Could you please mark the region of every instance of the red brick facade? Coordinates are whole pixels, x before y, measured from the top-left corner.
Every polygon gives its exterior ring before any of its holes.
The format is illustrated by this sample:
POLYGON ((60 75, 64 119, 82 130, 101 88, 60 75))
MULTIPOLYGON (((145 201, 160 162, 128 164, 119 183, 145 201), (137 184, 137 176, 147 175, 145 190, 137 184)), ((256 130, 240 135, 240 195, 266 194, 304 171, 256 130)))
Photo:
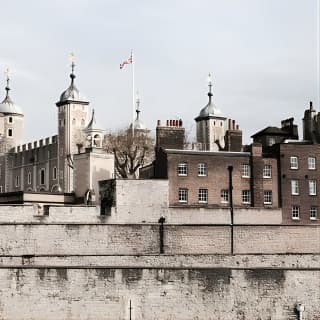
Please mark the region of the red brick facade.
POLYGON ((229 180, 228 165, 233 167, 232 179, 233 181, 233 201, 234 207, 251 207, 255 201, 255 207, 267 207, 278 208, 277 171, 277 163, 276 159, 270 158, 262 158, 261 152, 254 160, 250 153, 244 152, 217 152, 170 150, 166 150, 167 155, 167 159, 169 186, 169 204, 172 206, 207 206, 211 207, 230 206, 227 200, 222 197, 223 190, 229 190, 229 180), (264 203, 264 191, 272 191, 272 199, 269 204, 264 203), (271 177, 263 178, 263 169, 265 165, 271 166, 271 177), (207 190, 207 201, 199 201, 199 189, 207 190), (187 167, 187 174, 183 175, 179 174, 178 165, 184 163, 187 167), (187 200, 183 200, 179 199, 179 189, 187 190, 187 200), (205 164, 206 171, 206 175, 199 175, 199 165, 205 164), (249 201, 244 201, 243 193, 248 191, 250 195, 249 201), (249 168, 246 174, 243 173, 243 164, 249 168))
POLYGON ((319 180, 320 158, 320 145, 316 144, 294 143, 285 143, 280 145, 280 161, 281 175, 280 179, 281 183, 281 199, 283 211, 283 223, 290 224, 300 224, 317 223, 319 215, 319 198, 318 194, 320 189, 319 180), (296 168, 291 166, 291 157, 296 157, 297 161, 297 165, 296 168), (292 180, 297 181, 298 186, 298 190, 292 190, 292 180), (294 212, 293 215, 293 207, 298 207, 298 213, 294 212), (315 190, 312 190, 315 183, 315 190), (314 185, 309 185, 309 183, 314 185))

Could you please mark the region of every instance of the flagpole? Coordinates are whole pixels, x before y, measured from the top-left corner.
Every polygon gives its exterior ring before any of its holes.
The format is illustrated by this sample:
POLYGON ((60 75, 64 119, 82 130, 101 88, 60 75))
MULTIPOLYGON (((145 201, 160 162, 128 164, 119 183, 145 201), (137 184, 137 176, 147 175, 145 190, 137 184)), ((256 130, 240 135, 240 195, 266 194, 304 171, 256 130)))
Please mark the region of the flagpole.
POLYGON ((132 101, 133 105, 132 106, 132 137, 134 137, 134 126, 135 108, 135 76, 135 72, 134 68, 135 60, 133 56, 133 51, 131 52, 132 66, 132 101))
POLYGON ((318 107, 320 107, 320 38, 319 40, 320 34, 320 0, 317 0, 317 12, 316 25, 317 33, 316 31, 317 45, 317 91, 318 107))

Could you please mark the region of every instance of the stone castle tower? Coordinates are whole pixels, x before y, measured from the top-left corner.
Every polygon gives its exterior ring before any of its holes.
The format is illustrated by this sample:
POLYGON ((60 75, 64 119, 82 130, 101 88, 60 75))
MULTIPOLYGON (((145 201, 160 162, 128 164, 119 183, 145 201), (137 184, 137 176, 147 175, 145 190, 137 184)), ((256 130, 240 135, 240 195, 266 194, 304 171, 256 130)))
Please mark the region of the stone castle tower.
POLYGON ((64 192, 70 192, 74 191, 73 180, 74 182, 73 175, 74 175, 73 168, 74 168, 73 161, 73 154, 77 153, 78 148, 77 144, 81 139, 81 135, 87 122, 89 110, 89 102, 82 98, 74 83, 75 78, 74 69, 75 66, 72 55, 72 62, 71 66, 72 70, 70 76, 71 82, 68 88, 61 94, 60 99, 56 104, 58 108, 58 166, 59 170, 58 177, 58 183, 64 192))
POLYGON ((199 115, 195 118, 196 124, 196 130, 197 142, 201 150, 212 151, 218 151, 220 147, 224 148, 225 142, 226 122, 227 118, 222 115, 220 110, 216 107, 212 101, 212 81, 210 73, 208 79, 209 92, 208 93, 209 100, 206 106, 200 111, 199 115))
POLYGON ((23 139, 24 116, 21 108, 14 103, 11 99, 9 93, 10 90, 9 83, 10 82, 8 70, 6 70, 6 78, 7 84, 5 89, 6 91, 6 95, 3 101, 1 102, 0 107, 0 153, 2 154, 6 153, 15 146, 21 144, 23 139))

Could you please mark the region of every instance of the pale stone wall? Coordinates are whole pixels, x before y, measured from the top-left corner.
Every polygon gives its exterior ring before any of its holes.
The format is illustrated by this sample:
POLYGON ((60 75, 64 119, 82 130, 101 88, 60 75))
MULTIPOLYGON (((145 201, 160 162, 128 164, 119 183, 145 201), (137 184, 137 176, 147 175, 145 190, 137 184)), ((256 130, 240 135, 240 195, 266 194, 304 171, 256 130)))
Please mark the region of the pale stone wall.
MULTIPOLYGON (((298 318, 294 310, 296 303, 303 303, 305 307, 304 319, 320 320, 320 226, 246 225, 234 225, 234 254, 231 254, 231 225, 207 224, 164 224, 164 254, 160 254, 159 224, 107 224, 108 217, 99 216, 99 207, 51 207, 48 215, 39 215, 37 206, 0 206, 0 319, 21 320, 66 319, 70 320, 129 319, 129 301, 133 302, 132 319, 163 319, 186 320, 190 319, 239 320, 293 320, 298 318)), ((158 205, 162 204, 159 198, 158 205)))
MULTIPOLYGON (((230 224, 231 220, 229 208, 218 208, 176 207, 169 207, 168 201, 168 180, 120 180, 116 179, 116 205, 107 221, 110 223, 154 223, 158 221, 161 216, 165 217, 167 223, 178 224, 230 224)), ((262 208, 234 208, 234 222, 237 224, 281 224, 282 220, 282 213, 281 209, 262 208)))
MULTIPOLYGON (((92 253, 99 255, 109 255, 121 254, 125 255, 136 254, 158 254, 160 250, 159 224, 134 224, 130 225, 118 224, 88 223, 59 223, 49 222, 44 219, 37 222, 31 223, 2 223, 0 227, 0 247, 3 255, 54 255, 58 254, 75 255, 88 255, 92 253)), ((256 254, 263 253, 274 254, 297 253, 320 253, 320 227, 274 226, 235 226, 233 231, 234 235, 234 254, 256 254)), ((164 249, 166 254, 231 254, 231 226, 207 225, 164 225, 164 249)))
POLYGON ((67 319, 118 320, 129 319, 129 300, 132 302, 132 319, 167 320, 211 319, 216 320, 245 320, 262 319, 293 320, 297 319, 294 309, 296 302, 302 302, 305 306, 304 319, 320 320, 319 288, 320 284, 320 270, 259 269, 197 268, 190 269, 176 268, 170 269, 102 268, 6 268, 0 270, 0 313, 2 319, 44 319, 48 320, 67 319))

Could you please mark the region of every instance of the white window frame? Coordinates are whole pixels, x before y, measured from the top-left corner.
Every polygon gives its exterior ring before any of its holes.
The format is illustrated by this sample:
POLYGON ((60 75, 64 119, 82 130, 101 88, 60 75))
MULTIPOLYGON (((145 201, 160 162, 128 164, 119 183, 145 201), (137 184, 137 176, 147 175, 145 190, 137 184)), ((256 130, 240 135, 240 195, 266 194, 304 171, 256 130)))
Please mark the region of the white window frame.
POLYGON ((206 163, 198 163, 198 176, 207 176, 207 167, 206 163))
POLYGON ((299 195, 299 180, 294 179, 292 180, 291 181, 291 195, 299 195))
POLYGON ((28 185, 31 185, 32 181, 32 176, 31 171, 29 171, 27 177, 27 181, 28 185))
POLYGON ((272 166, 270 165, 264 165, 263 170, 263 178, 269 179, 272 178, 272 166))
POLYGON ((53 171, 52 174, 53 180, 57 180, 57 167, 53 167, 53 171))
POLYGON ((9 116, 8 119, 8 123, 10 124, 14 123, 14 118, 11 116, 9 116), (11 118, 11 122, 10 120, 11 118))
POLYGON ((242 203, 245 204, 251 204, 251 194, 250 190, 242 190, 242 203))
POLYGON ((250 178, 250 164, 242 164, 241 169, 241 174, 242 178, 250 178))
POLYGON ((186 188, 179 188, 178 194, 179 202, 180 203, 187 203, 188 201, 188 189, 186 188))
POLYGON ((314 157, 308 157, 308 169, 311 170, 316 170, 316 158, 314 157))
POLYGON ((317 220, 317 206, 311 206, 309 210, 310 218, 310 220, 317 220))
POLYGON ((199 188, 198 193, 198 202, 201 203, 208 203, 208 189, 204 188, 199 188))
POLYGON ((264 190, 264 204, 267 205, 272 205, 272 190, 264 190))
POLYGON ((268 140, 268 146, 271 146, 275 144, 276 142, 274 137, 269 137, 268 140))
POLYGON ((296 205, 293 205, 291 209, 292 219, 295 220, 299 220, 300 218, 300 207, 296 205))
POLYGON ((291 156, 290 159, 290 169, 296 170, 299 169, 299 161, 297 156, 291 156))
POLYGON ((221 201, 221 203, 229 203, 229 190, 227 189, 221 189, 220 195, 221 201))
POLYGON ((188 164, 184 162, 180 162, 182 163, 178 163, 177 169, 178 175, 179 176, 187 176, 188 174, 188 164))
POLYGON ((317 181, 314 179, 308 181, 309 191, 309 195, 314 196, 317 194, 317 181))

